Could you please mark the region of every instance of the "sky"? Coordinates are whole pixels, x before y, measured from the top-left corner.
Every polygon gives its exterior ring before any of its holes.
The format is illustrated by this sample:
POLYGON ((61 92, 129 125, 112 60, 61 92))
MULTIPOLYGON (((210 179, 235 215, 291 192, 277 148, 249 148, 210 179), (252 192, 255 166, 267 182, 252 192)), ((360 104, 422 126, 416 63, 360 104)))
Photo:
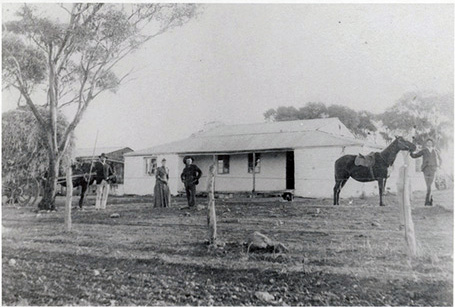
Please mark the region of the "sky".
MULTIPOLYGON (((185 25, 155 38, 120 63, 118 72, 134 71, 129 81, 121 86, 116 93, 104 93, 92 102, 76 130, 76 146, 82 148, 93 147, 98 132, 97 147, 126 146, 138 150, 184 138, 202 129, 205 123, 219 121, 229 124, 263 122, 265 110, 282 106, 302 107, 308 102, 319 102, 344 105, 354 109, 380 113, 393 104, 405 93, 413 91, 429 91, 444 94, 454 92, 454 6, 448 4, 204 4, 200 16, 185 25)), ((2 112, 15 108, 18 93, 10 91, 2 91, 2 112)), ((17 5, 3 4, 3 20, 11 19, 17 5)), ((62 11, 52 4, 47 4, 45 11, 58 16, 62 11)))

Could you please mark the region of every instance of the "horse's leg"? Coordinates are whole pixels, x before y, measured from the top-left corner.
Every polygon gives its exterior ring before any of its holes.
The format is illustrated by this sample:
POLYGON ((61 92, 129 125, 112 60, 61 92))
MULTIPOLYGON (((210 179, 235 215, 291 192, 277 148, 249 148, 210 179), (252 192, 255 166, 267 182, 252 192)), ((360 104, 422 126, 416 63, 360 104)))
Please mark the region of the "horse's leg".
POLYGON ((379 190, 380 206, 384 206, 383 199, 384 180, 384 178, 378 178, 378 184, 379 190))
POLYGON ((336 179, 336 183, 334 187, 334 205, 339 205, 339 197, 341 190, 344 186, 346 183, 348 179, 336 179))
POLYGON ((339 197, 341 190, 347 182, 349 178, 345 179, 344 178, 341 182, 341 184, 337 193, 337 203, 339 206, 339 197))
POLYGON ((81 209, 83 208, 83 203, 86 191, 87 191, 88 184, 84 181, 81 185, 81 193, 79 203, 80 210, 81 209))
POLYGON ((336 181, 335 185, 333 189, 334 194, 333 198, 334 202, 333 200, 333 205, 338 205, 338 198, 339 192, 338 194, 339 189, 340 191, 341 181, 336 179, 336 181))

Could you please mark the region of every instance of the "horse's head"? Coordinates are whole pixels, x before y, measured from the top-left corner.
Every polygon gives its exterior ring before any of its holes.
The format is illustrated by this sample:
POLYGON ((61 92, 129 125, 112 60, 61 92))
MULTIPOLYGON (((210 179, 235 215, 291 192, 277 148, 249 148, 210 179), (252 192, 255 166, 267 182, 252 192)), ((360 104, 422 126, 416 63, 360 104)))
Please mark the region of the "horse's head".
POLYGON ((400 150, 415 151, 416 149, 416 145, 406 140, 402 137, 400 136, 396 136, 395 141, 398 149, 400 150))

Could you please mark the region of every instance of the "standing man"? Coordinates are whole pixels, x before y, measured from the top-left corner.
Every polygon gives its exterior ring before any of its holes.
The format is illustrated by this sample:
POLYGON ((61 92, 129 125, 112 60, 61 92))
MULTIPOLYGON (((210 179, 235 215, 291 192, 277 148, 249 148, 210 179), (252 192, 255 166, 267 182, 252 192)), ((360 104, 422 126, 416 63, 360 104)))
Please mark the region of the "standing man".
POLYGON ((425 202, 425 206, 433 206, 433 199, 431 195, 431 186, 433 183, 435 176, 435 174, 441 163, 441 159, 439 151, 434 147, 434 140, 430 138, 425 141, 425 147, 417 153, 410 153, 411 158, 418 158, 423 156, 423 159, 421 169, 424 175, 425 181, 427 186, 427 190, 425 202))
POLYGON ((95 209, 106 209, 106 205, 109 192, 110 189, 109 182, 113 179, 114 175, 113 171, 110 165, 106 161, 107 157, 103 152, 99 157, 99 161, 95 162, 96 179, 97 189, 96 194, 96 198, 95 209))
POLYGON ((202 172, 195 164, 193 164, 194 159, 189 156, 185 156, 183 160, 184 164, 186 165, 181 175, 181 179, 184 184, 187 197, 188 205, 190 208, 195 207, 196 203, 195 202, 196 186, 199 182, 202 172))

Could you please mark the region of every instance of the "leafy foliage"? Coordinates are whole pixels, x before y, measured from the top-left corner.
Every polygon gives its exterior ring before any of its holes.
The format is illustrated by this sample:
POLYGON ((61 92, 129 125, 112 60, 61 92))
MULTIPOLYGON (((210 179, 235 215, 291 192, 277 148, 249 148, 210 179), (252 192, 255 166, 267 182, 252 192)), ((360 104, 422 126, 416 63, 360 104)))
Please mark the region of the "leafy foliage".
POLYGON ((363 137, 367 136, 370 132, 374 132, 377 130, 372 118, 372 114, 366 111, 360 111, 358 112, 347 107, 339 105, 331 105, 328 107, 322 103, 309 102, 305 106, 298 109, 292 106, 287 107, 281 106, 275 109, 269 109, 264 114, 265 120, 278 121, 298 120, 307 119, 323 118, 332 117, 338 117, 343 124, 355 134, 363 137))
MULTIPOLYGON (((2 172, 4 180, 9 181, 15 178, 19 178, 36 177, 43 174, 49 164, 49 156, 46 147, 46 136, 40 128, 36 119, 28 107, 21 107, 16 109, 2 114, 2 172)), ((69 124, 61 112, 58 117, 58 124, 60 132, 69 124)), ((71 141, 67 151, 66 156, 70 156, 74 146, 74 138, 71 136, 71 141)), ((43 108, 38 109, 42 115, 46 116, 47 110, 43 108)), ((62 137, 61 132, 57 138, 62 137)))
MULTIPOLYGON (((151 39, 187 22, 196 16, 197 4, 161 4, 155 3, 133 4, 76 3, 71 5, 61 4, 62 13, 68 17, 67 22, 63 23, 44 17, 32 6, 25 4, 17 13, 18 19, 3 24, 4 34, 2 38, 3 49, 2 60, 3 68, 2 72, 4 87, 17 89, 31 111, 42 134, 42 147, 48 151, 49 163, 49 184, 41 205, 43 209, 52 208, 56 189, 58 170, 70 141, 71 136, 89 105, 97 96, 106 91, 115 91, 129 73, 119 76, 114 71, 115 66, 125 57, 151 39), (74 117, 65 125, 60 125, 57 121, 59 109, 75 104, 74 117), (33 95, 38 87, 48 94, 45 102, 36 100, 33 95), (46 109, 39 109, 43 104, 46 109)), ((36 145, 31 144, 30 150, 34 149, 36 145)))
POLYGON ((453 136, 453 118, 454 114, 453 101, 453 94, 441 95, 425 93, 418 93, 412 92, 404 95, 394 105, 378 116, 378 117, 386 129, 384 133, 390 137, 395 134, 406 135, 413 136, 418 144, 423 144, 426 139, 430 137, 436 140, 440 146, 445 146, 453 136))

